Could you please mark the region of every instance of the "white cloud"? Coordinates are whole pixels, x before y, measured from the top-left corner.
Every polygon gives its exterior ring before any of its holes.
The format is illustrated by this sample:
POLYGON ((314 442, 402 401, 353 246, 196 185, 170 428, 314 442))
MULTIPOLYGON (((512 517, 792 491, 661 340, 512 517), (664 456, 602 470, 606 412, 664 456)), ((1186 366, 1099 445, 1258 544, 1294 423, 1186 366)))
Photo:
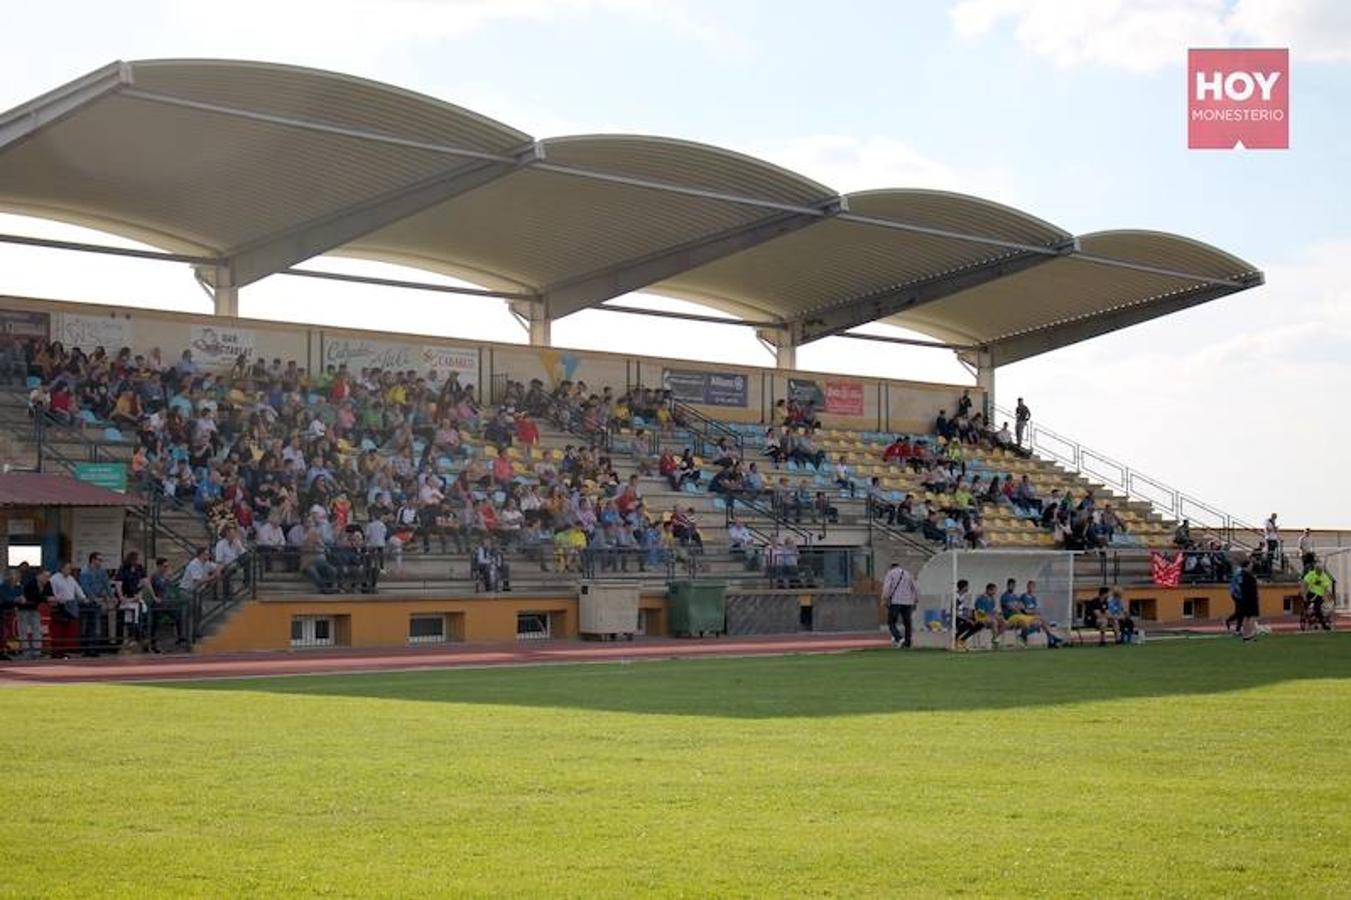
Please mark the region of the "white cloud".
POLYGON ((559 27, 561 40, 566 40, 566 26, 586 17, 614 17, 636 21, 660 30, 661 35, 692 41, 718 54, 746 53, 750 45, 739 36, 719 27, 712 18, 696 16, 685 3, 654 0, 297 0, 280 3, 270 0, 236 0, 225 17, 206 3, 173 4, 172 10, 184 32, 219 45, 244 41, 254 54, 274 52, 280 58, 345 59, 343 71, 351 71, 353 61, 379 61, 392 51, 462 39, 498 22, 526 22, 559 27))
POLYGON ((1239 39, 1249 38, 1260 43, 1276 46, 1289 46, 1298 59, 1327 62, 1351 62, 1351 5, 1343 0, 1239 0, 1228 21, 1239 39))
POLYGON ((1069 4, 1055 0, 961 0, 950 9, 951 24, 961 37, 982 37, 1011 22, 1014 38, 1026 49, 1063 67, 1093 64, 1149 73, 1182 63, 1187 47, 1234 46, 1289 46, 1298 59, 1318 61, 1351 61, 1351 5, 1342 0, 1237 0, 1236 4, 1218 0, 1081 0, 1069 4))
POLYGON ((858 138, 841 135, 808 135, 773 144, 763 144, 747 148, 747 152, 814 179, 841 192, 897 187, 913 187, 956 191, 975 194, 1004 202, 1013 202, 1013 177, 1005 170, 993 165, 978 170, 962 171, 899 140, 882 136, 858 138))
POLYGON ((1266 268, 1267 285, 1196 309, 1011 366, 1000 372, 999 393, 1003 401, 1026 395, 1040 420, 1199 498, 1250 521, 1258 521, 1273 509, 1282 510, 1291 523, 1338 528, 1346 524, 1346 493, 1335 476, 1351 441, 1351 422, 1337 413, 1351 384, 1351 288, 1344 276, 1344 260, 1351 251, 1351 238, 1320 242, 1266 268))

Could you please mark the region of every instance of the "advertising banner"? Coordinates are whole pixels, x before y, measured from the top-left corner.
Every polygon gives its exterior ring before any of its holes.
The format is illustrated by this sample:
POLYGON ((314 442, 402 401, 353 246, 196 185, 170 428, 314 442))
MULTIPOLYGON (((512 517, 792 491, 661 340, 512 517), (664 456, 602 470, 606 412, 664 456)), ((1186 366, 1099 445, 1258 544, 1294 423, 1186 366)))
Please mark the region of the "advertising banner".
POLYGON ((839 381, 827 380, 825 390, 825 412, 831 414, 860 417, 864 415, 864 385, 859 381, 839 381))
POLYGON ((99 346, 103 346, 111 358, 123 347, 131 347, 133 340, 133 329, 131 320, 109 316, 92 316, 64 313, 59 316, 60 324, 54 337, 68 349, 78 347, 88 354, 99 346))
POLYGON ((48 338, 50 323, 49 313, 17 310, 0 310, 0 347, 21 344, 32 338, 44 340, 48 338))
POLYGON ((371 368, 400 371, 419 368, 422 361, 415 345, 394 343, 357 338, 324 336, 324 365, 336 367, 345 364, 352 373, 371 368))
POLYGON ((824 405, 824 395, 819 385, 815 380, 798 378, 788 378, 789 398, 799 404, 812 403, 819 409, 824 405))
POLYGON ((422 376, 433 370, 443 377, 450 372, 460 373, 462 384, 469 375, 469 384, 478 377, 478 349, 453 346, 440 346, 390 342, 357 338, 324 336, 324 366, 339 366, 345 363, 352 372, 373 368, 397 371, 413 370, 422 376))
POLYGON ((251 363, 254 355, 256 336, 254 330, 238 328, 225 328, 212 325, 195 325, 191 327, 190 346, 195 361, 204 369, 211 371, 229 370, 242 353, 251 363))
POLYGON ((848 416, 862 416, 864 412, 864 386, 862 382, 841 380, 827 380, 823 389, 820 383, 812 379, 788 378, 789 396, 799 403, 812 403, 818 411, 830 414, 848 416))
POLYGON ((748 393, 749 377, 743 373, 733 373, 678 369, 663 369, 663 386, 672 392, 672 396, 679 401, 694 404, 711 406, 744 408, 748 406, 748 393))
POLYGON ((460 385, 471 384, 477 380, 479 368, 479 352, 477 348, 426 345, 422 349, 422 364, 419 370, 420 375, 434 370, 443 379, 450 372, 458 373, 460 385))
POLYGON ((127 464, 119 462, 113 463, 88 463, 75 463, 73 474, 76 479, 91 484, 119 493, 126 493, 128 480, 127 464))

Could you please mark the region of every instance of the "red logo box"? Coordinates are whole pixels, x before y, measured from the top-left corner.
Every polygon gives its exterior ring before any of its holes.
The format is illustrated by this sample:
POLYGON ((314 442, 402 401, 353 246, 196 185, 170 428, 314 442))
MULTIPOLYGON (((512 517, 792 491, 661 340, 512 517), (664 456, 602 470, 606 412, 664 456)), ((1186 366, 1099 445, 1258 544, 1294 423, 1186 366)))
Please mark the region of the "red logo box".
POLYGON ((1192 149, 1232 149, 1239 144, 1248 149, 1287 149, 1289 144, 1289 76, 1288 49, 1190 49, 1188 53, 1187 87, 1188 107, 1188 147, 1192 149))

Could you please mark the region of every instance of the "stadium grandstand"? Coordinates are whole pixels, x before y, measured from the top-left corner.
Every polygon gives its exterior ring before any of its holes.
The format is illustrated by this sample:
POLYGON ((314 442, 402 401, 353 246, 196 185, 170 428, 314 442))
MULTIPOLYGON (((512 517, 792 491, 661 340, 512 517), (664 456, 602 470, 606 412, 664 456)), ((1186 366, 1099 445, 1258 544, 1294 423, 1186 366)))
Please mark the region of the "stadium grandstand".
MULTIPOLYGON (((1264 615, 1298 615, 1306 555, 1289 533, 1253 526, 995 404, 997 368, 1262 284, 1262 272, 1236 256, 1181 235, 1116 229, 1076 235, 1025 212, 979 198, 940 191, 882 189, 845 194, 745 154, 671 138, 595 134, 541 139, 437 99, 335 73, 247 61, 165 60, 110 64, 0 116, 0 209, 98 229, 158 248, 142 250, 5 235, 0 240, 186 264, 215 301, 212 316, 1 297, 8 469, 82 478, 125 471, 126 516, 114 525, 118 574, 83 580, 79 650, 188 644, 203 651, 731 630, 736 633, 878 629, 877 583, 893 560, 918 568, 947 549, 1075 553, 1081 599, 1102 583, 1122 586, 1134 616, 1153 626, 1223 619, 1236 549, 1257 559, 1264 615), (527 326, 526 345, 239 318, 239 291, 272 274, 393 285, 392 281, 295 267, 324 254, 391 262, 465 280, 474 288, 406 281, 409 288, 502 298, 527 326), (697 347, 659 358, 554 348, 550 323, 586 308, 677 317, 609 302, 638 290, 693 301, 736 317, 708 320, 751 330, 777 350, 774 369, 693 362, 697 347), (795 348, 831 335, 951 349, 972 371, 973 385, 930 384, 799 371, 795 348), (726 618, 707 629, 686 622, 690 594, 722 590, 726 618), (588 599, 613 594, 638 614, 630 626, 588 623, 588 599), (858 334, 852 329, 879 321, 928 336, 923 341, 858 334)), ((84 563, 90 539, 63 535, 30 568, 84 563)), ((41 506, 8 494, 0 477, 0 502, 11 509, 41 506)))

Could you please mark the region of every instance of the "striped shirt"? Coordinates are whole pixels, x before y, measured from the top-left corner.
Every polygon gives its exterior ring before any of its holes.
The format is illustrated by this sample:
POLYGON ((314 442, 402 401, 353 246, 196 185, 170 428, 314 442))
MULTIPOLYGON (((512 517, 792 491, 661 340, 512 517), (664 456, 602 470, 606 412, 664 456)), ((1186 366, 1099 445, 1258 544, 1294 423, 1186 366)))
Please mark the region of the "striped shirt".
POLYGON ((917 604, 919 597, 919 591, 913 576, 901 566, 894 566, 887 572, 881 588, 881 597, 890 605, 900 605, 913 606, 917 604))

